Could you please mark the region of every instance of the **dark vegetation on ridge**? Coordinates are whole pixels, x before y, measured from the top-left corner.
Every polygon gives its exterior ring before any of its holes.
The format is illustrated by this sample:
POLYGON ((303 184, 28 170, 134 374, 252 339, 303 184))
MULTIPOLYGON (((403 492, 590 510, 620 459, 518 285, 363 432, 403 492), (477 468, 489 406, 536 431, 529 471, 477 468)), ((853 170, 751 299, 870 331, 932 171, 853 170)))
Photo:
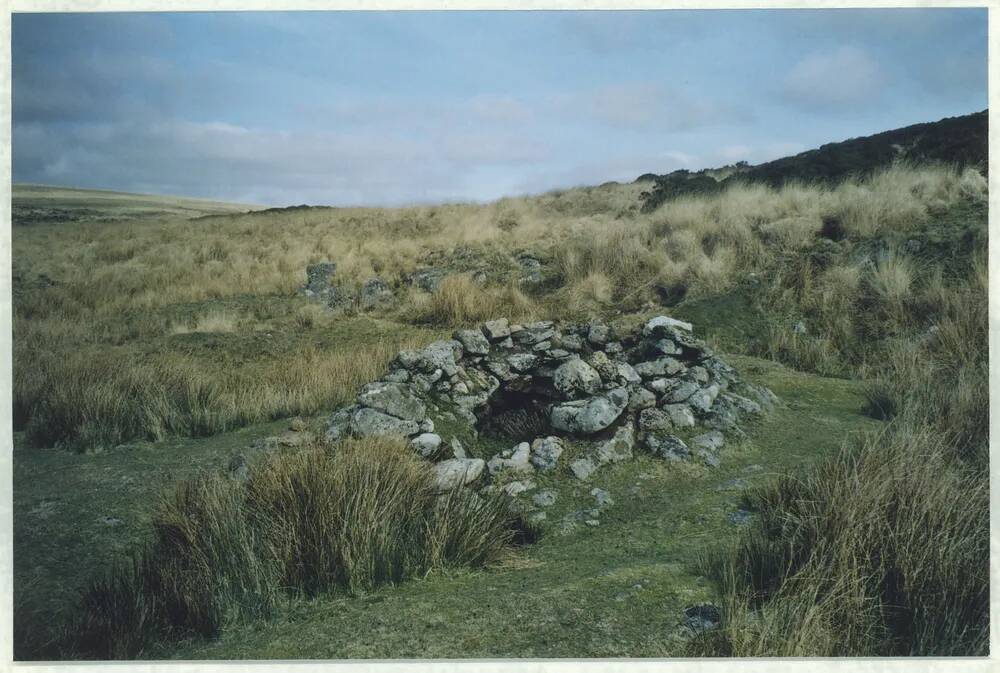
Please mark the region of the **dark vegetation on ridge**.
POLYGON ((935 162, 973 167, 985 174, 988 167, 988 109, 977 113, 913 125, 872 135, 824 145, 819 148, 752 166, 744 162, 728 167, 698 171, 679 170, 665 175, 645 174, 637 178, 636 182, 653 182, 652 188, 642 195, 643 210, 651 211, 668 199, 687 194, 707 194, 716 193, 737 182, 748 184, 760 183, 778 187, 789 181, 834 183, 850 177, 862 177, 897 160, 918 163, 935 162))

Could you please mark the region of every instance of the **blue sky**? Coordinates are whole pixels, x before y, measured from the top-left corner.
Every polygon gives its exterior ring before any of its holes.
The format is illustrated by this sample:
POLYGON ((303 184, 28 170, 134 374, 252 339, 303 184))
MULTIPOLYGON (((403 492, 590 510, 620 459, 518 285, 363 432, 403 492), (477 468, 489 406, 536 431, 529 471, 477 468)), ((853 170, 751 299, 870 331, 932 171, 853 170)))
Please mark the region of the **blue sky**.
POLYGON ((14 181, 182 195, 265 204, 394 205, 408 203, 488 199, 581 184, 631 180, 642 173, 711 167, 742 160, 756 163, 847 138, 986 109, 987 17, 985 9, 790 10, 611 12, 421 12, 14 14, 12 32, 14 181))

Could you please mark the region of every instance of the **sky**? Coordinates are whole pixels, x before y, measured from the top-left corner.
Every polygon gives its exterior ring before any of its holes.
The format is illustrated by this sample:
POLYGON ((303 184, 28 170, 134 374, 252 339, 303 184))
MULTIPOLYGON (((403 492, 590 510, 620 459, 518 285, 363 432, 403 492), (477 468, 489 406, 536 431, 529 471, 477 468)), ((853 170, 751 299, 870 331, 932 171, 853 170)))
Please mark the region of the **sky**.
POLYGON ((276 206, 297 204, 380 205, 484 200, 612 180, 631 181, 642 173, 715 167, 743 160, 756 163, 850 138, 987 108, 987 11, 972 9, 482 12, 307 12, 14 14, 12 26, 13 182, 179 195, 276 206))

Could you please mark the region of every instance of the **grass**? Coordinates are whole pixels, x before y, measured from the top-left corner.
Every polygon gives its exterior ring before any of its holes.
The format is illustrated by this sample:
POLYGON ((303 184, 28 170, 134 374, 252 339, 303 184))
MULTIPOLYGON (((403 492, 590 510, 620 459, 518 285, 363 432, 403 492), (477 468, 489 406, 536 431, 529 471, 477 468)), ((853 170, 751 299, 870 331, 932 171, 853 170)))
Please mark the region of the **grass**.
MULTIPOLYGON (((819 467, 804 474, 787 475, 747 496, 748 505, 759 516, 736 543, 710 556, 703 565, 719 585, 723 603, 722 629, 692 641, 691 654, 722 656, 921 656, 986 655, 989 650, 989 527, 987 347, 986 283, 978 262, 966 283, 946 288, 935 284, 936 330, 918 339, 896 338, 881 348, 884 359, 865 388, 867 414, 892 421, 886 428, 861 439, 819 467)), ((889 256, 880 293, 902 323, 910 319, 901 297, 910 291, 911 271, 889 256)))
MULTIPOLYGON (((558 474, 535 476, 540 488, 555 488, 559 497, 543 525, 542 538, 491 570, 448 569, 352 597, 341 593, 281 600, 266 623, 252 618, 232 623, 217 638, 149 644, 145 658, 300 658, 681 656, 684 652, 683 607, 712 598, 713 587, 696 564, 704 545, 735 532, 726 517, 739 506, 739 491, 722 487, 736 477, 756 484, 776 472, 800 468, 835 453, 844 437, 877 424, 858 413, 862 400, 859 384, 800 373, 761 359, 727 357, 744 375, 773 389, 786 403, 751 432, 749 441, 727 448, 720 469, 667 465, 638 451, 635 460, 605 468, 586 485, 558 474), (595 486, 611 491, 616 503, 602 514, 599 529, 581 525, 568 534, 559 533, 561 518, 594 504, 590 491, 595 486)), ((15 455, 15 588, 24 597, 23 630, 43 640, 56 615, 72 616, 66 609, 86 586, 86 579, 128 555, 130 547, 147 543, 159 490, 173 491, 173 483, 224 468, 234 451, 244 452, 255 436, 279 432, 281 425, 273 424, 196 440, 174 439, 87 455, 18 446, 15 455), (107 514, 125 521, 109 527, 98 520, 107 514)), ((40 656, 21 649, 18 658, 40 656)), ((462 439, 471 453, 478 445, 462 439)))
POLYGON ((82 622, 72 630, 76 656, 103 658, 135 658, 153 638, 217 635, 225 625, 270 615, 286 596, 318 596, 335 590, 354 596, 448 567, 479 567, 499 562, 507 555, 524 524, 499 496, 480 496, 462 488, 440 498, 434 489, 432 469, 400 441, 370 440, 340 444, 335 454, 322 446, 269 456, 252 466, 244 483, 216 473, 180 483, 153 515, 153 541, 88 588, 83 597, 82 622))
POLYGON ((303 284, 306 265, 328 258, 338 264, 338 281, 355 286, 376 275, 395 289, 399 302, 366 315, 391 321, 401 333, 407 323, 447 329, 501 316, 584 319, 592 315, 640 311, 668 294, 695 301, 745 290, 749 278, 757 278, 754 299, 774 320, 776 331, 748 348, 823 374, 847 374, 879 354, 870 344, 912 328, 913 301, 933 302, 933 292, 924 281, 943 263, 927 253, 962 259, 981 244, 985 230, 972 227, 941 238, 938 220, 955 210, 973 209, 961 222, 979 219, 985 211, 985 184, 977 173, 946 168, 896 166, 838 187, 734 185, 713 196, 675 198, 649 213, 638 212, 637 185, 609 185, 504 201, 484 206, 460 204, 400 209, 294 209, 183 220, 169 217, 140 223, 79 220, 14 228, 15 421, 41 444, 58 441, 70 447, 95 448, 135 438, 216 431, 333 405, 382 363, 379 352, 354 360, 361 368, 352 374, 335 365, 323 372, 317 364, 336 348, 313 347, 339 318, 291 296, 303 284), (409 287, 408 275, 427 265, 443 265, 454 271, 433 294, 409 287), (526 251, 546 262, 546 281, 534 291, 518 282, 518 256, 526 251), (842 223, 844 239, 835 243, 816 235, 832 216, 842 223), (789 334, 783 327, 804 318, 811 331, 805 339, 789 334), (73 381, 102 381, 92 400, 73 381), (923 248, 920 260, 904 246, 912 238, 923 248), (967 239, 966 248, 945 250, 943 242, 967 239), (279 349, 264 342, 265 336, 298 347, 279 349), (170 392, 148 389, 163 377, 170 392), (878 246, 889 246, 891 255, 871 257, 878 246))
MULTIPOLYGON (((328 585, 277 574, 253 536, 230 531, 243 514, 218 518, 217 540, 253 540, 245 546, 212 546, 181 556, 207 559, 224 547, 239 563, 206 562, 220 572, 139 558, 92 592, 93 641, 118 644, 103 654, 158 657, 441 656, 674 656, 682 654, 975 653, 982 650, 986 443, 986 208, 983 176, 950 168, 899 166, 836 187, 735 185, 710 195, 679 197, 646 214, 638 210, 637 185, 608 185, 486 204, 393 209, 300 209, 182 219, 176 212, 123 221, 84 216, 14 228, 14 337, 15 511, 18 656, 58 656, 66 638, 43 625, 64 608, 85 574, 104 570, 137 544, 156 552, 156 517, 173 511, 172 531, 184 530, 210 500, 215 512, 248 511, 245 488, 197 472, 217 468, 274 418, 319 414, 352 399, 358 386, 379 376, 392 354, 490 318, 634 319, 665 311, 694 322, 740 371, 771 386, 787 404, 728 454, 722 470, 665 466, 646 457, 607 469, 594 484, 613 491, 617 503, 600 526, 552 536, 490 571, 447 568, 453 561, 413 561, 398 587, 340 577, 328 585), (334 313, 295 295, 308 262, 337 261, 340 281, 356 286, 376 274, 394 288, 399 302, 370 311, 334 313), (677 622, 686 604, 715 599, 724 607, 721 631, 691 645, 677 622), (706 550, 734 534, 725 516, 741 503, 759 510, 746 534, 699 566, 706 550), (451 271, 436 293, 409 287, 409 273, 431 265, 451 271), (545 282, 533 287, 517 280, 524 253, 544 261, 545 282), (146 504, 161 487, 193 489, 157 515, 146 504), (838 452, 846 434, 883 425, 858 413, 864 409, 891 426, 838 452), (724 484, 737 477, 757 486, 743 501, 724 484), (136 601, 150 586, 185 599, 136 601), (128 525, 94 524, 110 511, 127 512, 128 525), (176 642, 191 632, 219 634, 216 639, 176 642), (104 451, 83 456, 49 449, 53 446, 104 451), (749 467, 754 464, 786 477, 763 479, 749 467), (917 545, 918 530, 941 544, 917 545)), ((589 505, 589 487, 560 477, 538 479, 561 494, 545 526, 555 533, 562 517, 589 505)), ((470 454, 488 458, 498 446, 441 424, 440 433, 460 435, 470 454)), ((356 548, 357 567, 385 556, 376 548, 356 548)), ((269 550, 289 549, 281 537, 267 538, 269 550)), ((393 577, 370 568, 356 577, 393 577)))

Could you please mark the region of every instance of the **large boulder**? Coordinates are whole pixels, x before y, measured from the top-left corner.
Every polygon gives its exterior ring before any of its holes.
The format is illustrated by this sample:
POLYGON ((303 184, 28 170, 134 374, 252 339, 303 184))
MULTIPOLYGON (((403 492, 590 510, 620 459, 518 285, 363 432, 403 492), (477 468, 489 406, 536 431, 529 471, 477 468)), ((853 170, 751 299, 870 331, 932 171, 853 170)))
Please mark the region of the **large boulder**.
POLYGON ((359 404, 377 410, 404 420, 420 422, 426 417, 426 407, 413 393, 409 387, 402 383, 376 382, 364 387, 358 397, 359 404))
POLYGON ((360 437, 394 435, 411 436, 417 434, 420 430, 420 425, 416 421, 401 419, 367 407, 362 407, 355 410, 351 418, 350 427, 351 433, 360 437))

